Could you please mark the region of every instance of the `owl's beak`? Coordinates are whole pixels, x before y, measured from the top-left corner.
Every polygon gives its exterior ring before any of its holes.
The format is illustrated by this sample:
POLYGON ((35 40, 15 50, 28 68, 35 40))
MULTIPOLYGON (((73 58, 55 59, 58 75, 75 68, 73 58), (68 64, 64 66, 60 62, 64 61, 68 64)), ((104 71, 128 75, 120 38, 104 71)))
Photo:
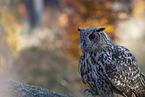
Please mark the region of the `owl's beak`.
POLYGON ((84 43, 80 43, 80 48, 83 53, 85 52, 86 41, 82 42, 84 43))

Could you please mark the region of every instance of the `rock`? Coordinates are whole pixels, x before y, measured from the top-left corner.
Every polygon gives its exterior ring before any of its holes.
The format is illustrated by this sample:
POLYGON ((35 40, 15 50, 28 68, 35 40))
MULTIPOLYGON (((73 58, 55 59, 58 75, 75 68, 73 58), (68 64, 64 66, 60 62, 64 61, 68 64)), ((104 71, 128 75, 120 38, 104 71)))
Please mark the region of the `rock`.
POLYGON ((26 84, 11 80, 6 82, 0 83, 0 97, 70 97, 59 93, 58 93, 50 91, 51 90, 44 89, 40 87, 26 84))

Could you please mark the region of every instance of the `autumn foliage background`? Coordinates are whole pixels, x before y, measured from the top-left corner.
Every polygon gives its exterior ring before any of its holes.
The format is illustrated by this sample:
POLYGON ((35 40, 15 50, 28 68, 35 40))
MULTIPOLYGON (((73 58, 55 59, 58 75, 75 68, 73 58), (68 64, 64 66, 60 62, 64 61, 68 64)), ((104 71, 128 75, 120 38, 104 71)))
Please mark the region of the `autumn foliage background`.
POLYGON ((79 75, 78 70, 78 64, 81 53, 79 46, 79 33, 76 28, 106 27, 105 31, 116 44, 122 45, 130 49, 130 50, 135 56, 142 71, 145 73, 145 59, 144 61, 145 55, 145 4, 145 0, 72 0, 74 1, 68 0, 0 0, 0 81, 12 80, 16 80, 21 82, 39 86, 49 89, 53 91, 60 92, 71 96, 75 96, 80 97, 85 95, 83 92, 87 86, 83 84, 79 75))

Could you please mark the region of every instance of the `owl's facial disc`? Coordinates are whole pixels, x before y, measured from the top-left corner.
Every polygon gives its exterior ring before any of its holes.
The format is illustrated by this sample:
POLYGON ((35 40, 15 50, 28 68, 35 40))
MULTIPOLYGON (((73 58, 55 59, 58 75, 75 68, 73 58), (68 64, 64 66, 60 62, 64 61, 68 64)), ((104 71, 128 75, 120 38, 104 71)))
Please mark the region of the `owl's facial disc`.
POLYGON ((96 51, 97 48, 98 50, 98 43, 100 43, 100 39, 103 39, 101 38, 100 37, 102 32, 100 31, 102 31, 106 28, 102 27, 98 27, 100 28, 90 28, 86 29, 78 28, 78 31, 80 31, 80 48, 83 53, 85 52, 92 51, 96 51))
POLYGON ((80 35, 80 48, 83 53, 88 51, 92 51, 93 45, 95 45, 96 41, 97 43, 98 38, 96 33, 98 32, 91 32, 93 31, 89 32, 85 33, 87 32, 81 32, 80 35))

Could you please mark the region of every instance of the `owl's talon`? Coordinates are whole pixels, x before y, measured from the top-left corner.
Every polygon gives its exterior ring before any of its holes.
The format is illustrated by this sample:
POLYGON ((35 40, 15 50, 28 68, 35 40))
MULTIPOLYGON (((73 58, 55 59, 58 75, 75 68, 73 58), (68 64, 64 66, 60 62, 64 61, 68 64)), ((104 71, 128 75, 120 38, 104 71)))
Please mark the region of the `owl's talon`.
POLYGON ((88 91, 89 92, 91 91, 89 89, 85 89, 84 92, 84 93, 88 91))
POLYGON ((91 95, 93 94, 89 93, 88 92, 87 97, 90 95, 91 95))

